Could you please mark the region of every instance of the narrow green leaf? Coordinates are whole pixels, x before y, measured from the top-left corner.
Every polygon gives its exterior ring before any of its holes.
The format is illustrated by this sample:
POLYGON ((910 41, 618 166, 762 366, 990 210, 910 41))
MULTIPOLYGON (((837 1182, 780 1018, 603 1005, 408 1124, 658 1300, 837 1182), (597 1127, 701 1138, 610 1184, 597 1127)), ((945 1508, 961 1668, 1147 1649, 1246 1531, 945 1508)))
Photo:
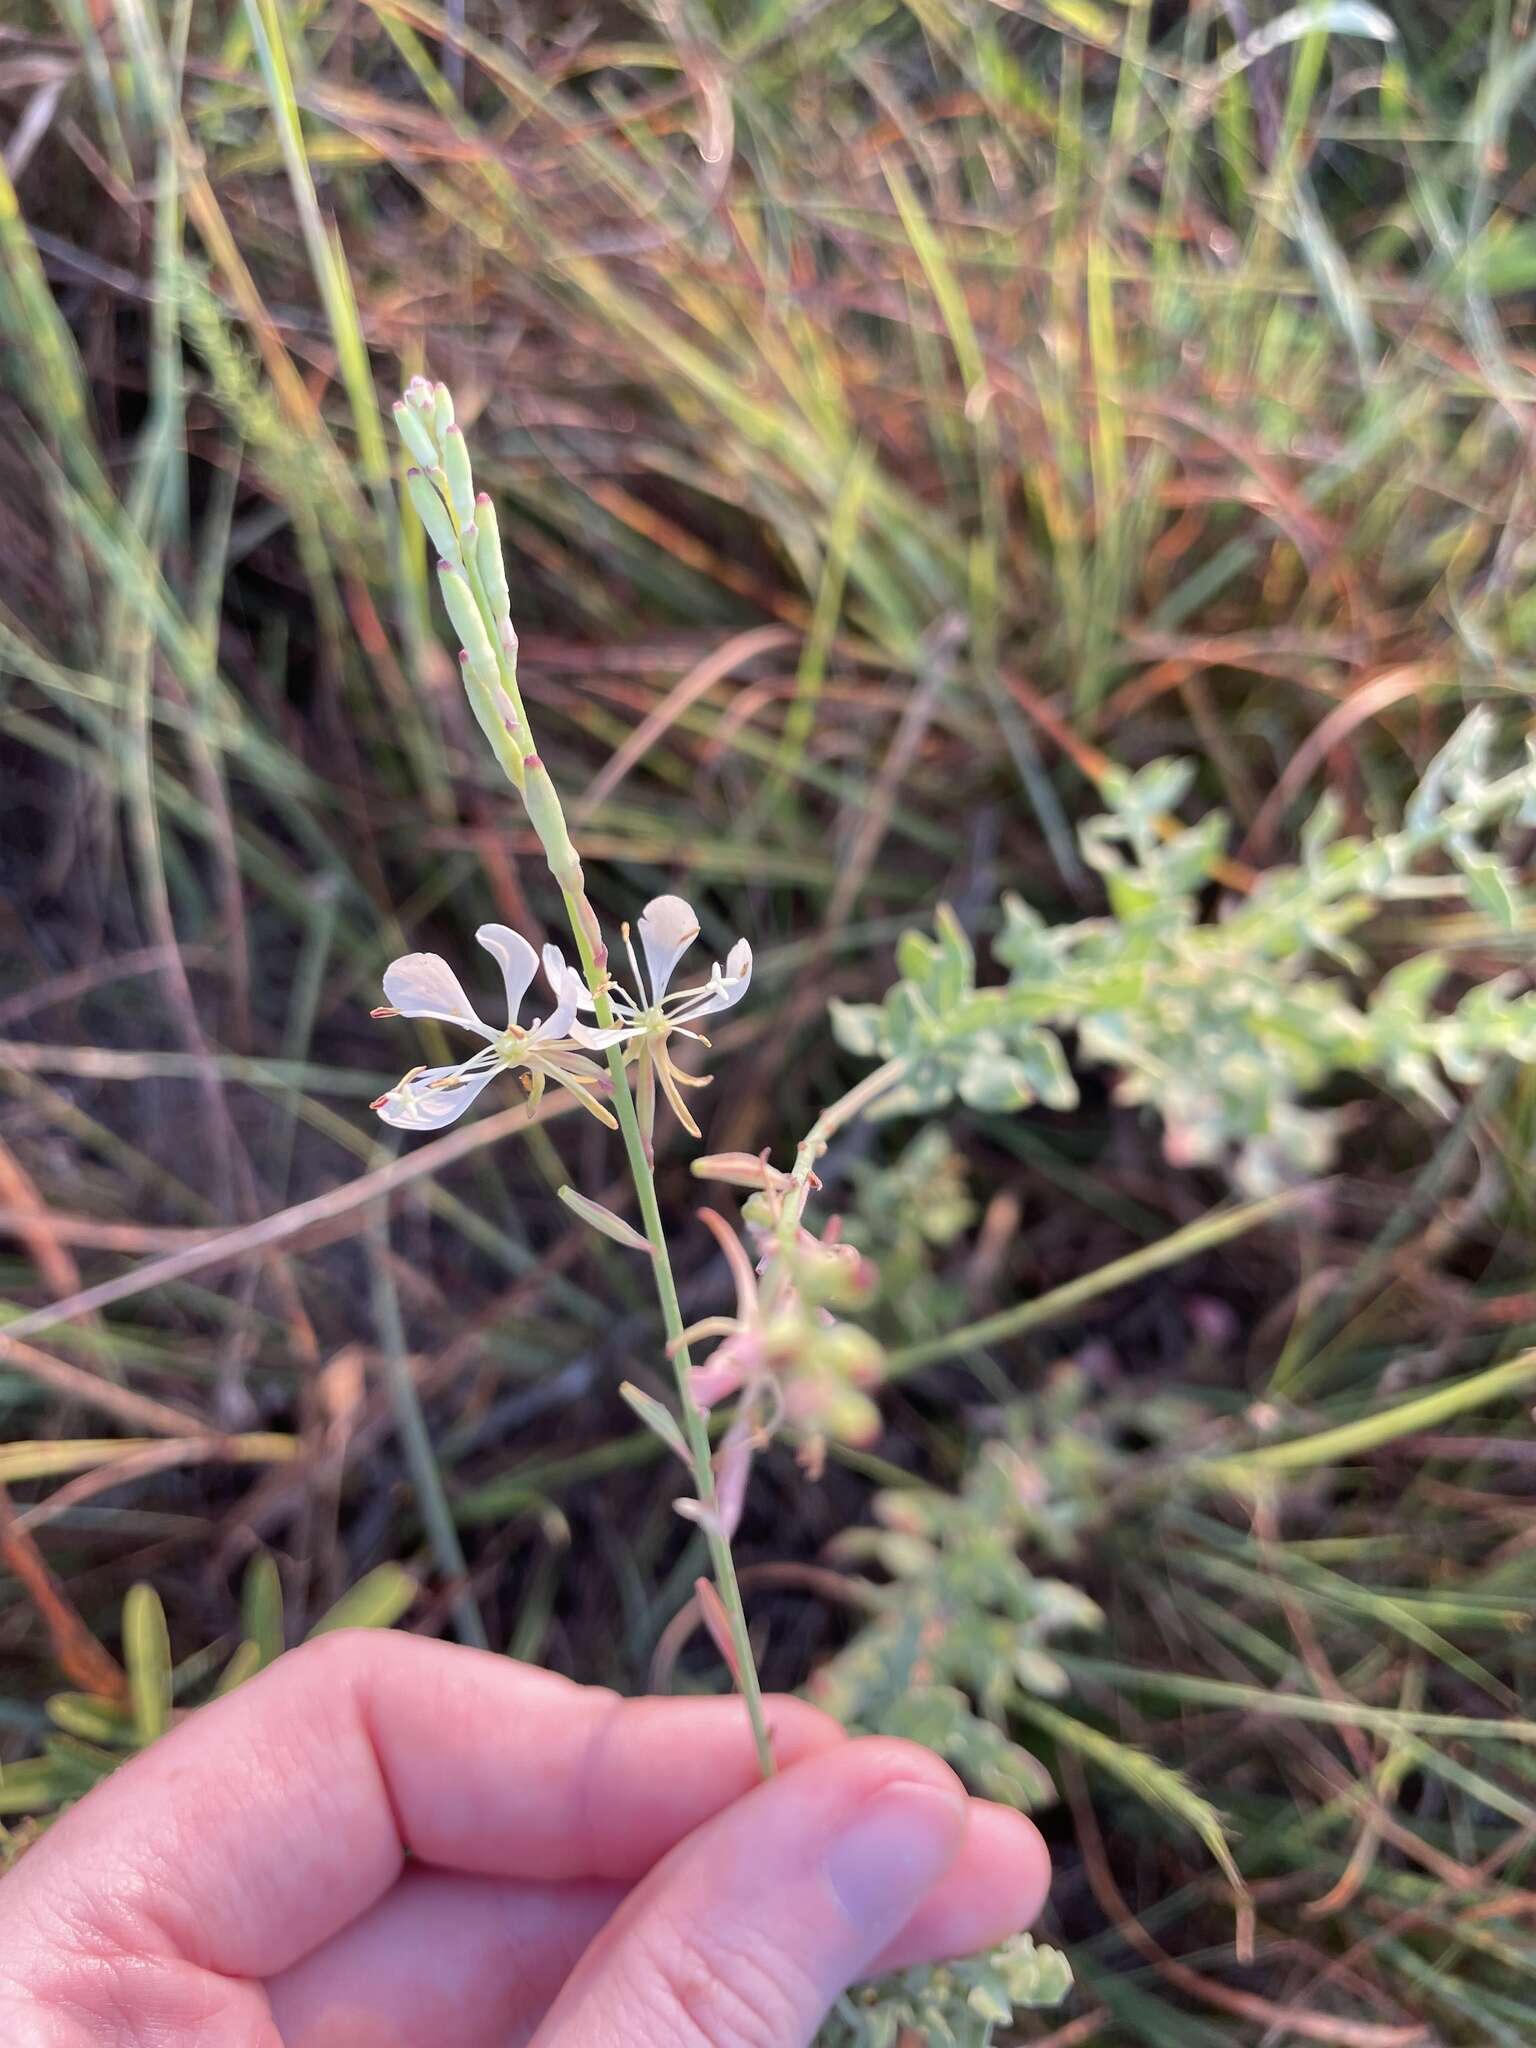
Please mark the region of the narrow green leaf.
POLYGON ((85 1741, 102 1745, 121 1744, 131 1738, 133 1727, 132 1717, 125 1707, 86 1693, 68 1692, 52 1696, 46 1703, 46 1712, 60 1730, 85 1741))
POLYGON ((652 1246, 632 1225, 602 1205, 582 1195, 567 1185, 559 1189, 559 1199, 575 1214, 595 1230, 628 1249, 639 1251, 648 1257, 654 1256, 652 1246))
POLYGON ((1247 1887, 1233 1857, 1217 1811, 1179 1773, 1152 1756, 1034 1698, 1016 1697, 1015 1710, 1050 1736, 1116 1778, 1147 1803, 1189 1826, 1202 1840, 1221 1869, 1237 1901, 1247 1900, 1247 1887))
POLYGON ((691 1465, 691 1456, 677 1420, 662 1404, 631 1383, 625 1382, 619 1388, 620 1396, 643 1423, 686 1465, 691 1465))
POLYGON ((134 1734, 140 1745, 148 1745, 164 1733, 169 1723, 173 1686, 169 1636, 163 1606, 152 1585, 137 1583, 129 1591, 123 1612, 123 1650, 130 1691, 134 1734))
POLYGON ((222 1697, 234 1691, 262 1668, 263 1660, 260 1647, 254 1640, 246 1639, 239 1644, 214 1686, 214 1697, 222 1697))
POLYGON ((415 1576, 396 1563, 386 1563, 369 1572, 328 1610, 310 1631, 310 1639, 343 1628, 391 1628, 407 1612, 420 1589, 415 1576))
POLYGON ((285 1644, 282 1585, 277 1566, 269 1553, 262 1551, 253 1556, 245 1574, 242 1591, 242 1618, 244 1638, 255 1644, 258 1652, 258 1668, 264 1668, 282 1654, 285 1644))

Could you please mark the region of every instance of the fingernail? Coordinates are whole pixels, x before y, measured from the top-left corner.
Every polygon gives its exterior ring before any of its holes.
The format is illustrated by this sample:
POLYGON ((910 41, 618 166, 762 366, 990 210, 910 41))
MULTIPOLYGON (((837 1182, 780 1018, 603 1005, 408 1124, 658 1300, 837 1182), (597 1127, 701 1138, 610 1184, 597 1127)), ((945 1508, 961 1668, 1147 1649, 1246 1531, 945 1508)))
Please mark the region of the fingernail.
POLYGON ((850 1921, 878 1942, 899 1930, 957 1855, 965 1825, 962 1796, 928 1785, 910 1782, 890 1784, 833 1839, 825 1855, 829 1881, 850 1921))

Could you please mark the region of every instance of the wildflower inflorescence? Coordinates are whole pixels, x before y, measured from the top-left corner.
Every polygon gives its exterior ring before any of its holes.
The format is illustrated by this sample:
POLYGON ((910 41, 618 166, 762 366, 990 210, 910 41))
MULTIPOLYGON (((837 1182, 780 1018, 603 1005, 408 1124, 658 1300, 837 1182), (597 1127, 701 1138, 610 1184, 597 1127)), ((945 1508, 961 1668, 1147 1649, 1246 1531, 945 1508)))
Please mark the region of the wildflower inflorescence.
MULTIPOLYGON (((650 1256, 677 1393, 676 1414, 638 1386, 621 1389, 632 1410, 689 1469, 695 1492, 675 1505, 704 1531, 714 1576, 697 1585, 698 1608, 745 1700, 764 1774, 775 1765, 731 1548, 755 1454, 781 1429, 796 1437, 803 1466, 817 1474, 829 1439, 867 1445, 881 1426, 872 1391, 886 1371, 881 1345, 847 1316, 869 1302, 877 1279, 869 1260, 841 1238, 836 1220, 816 1230, 805 1222, 806 1200, 821 1186, 814 1169, 832 1134, 866 1106, 891 1076, 868 1076, 815 1122, 789 1173, 744 1153, 696 1160, 694 1172, 746 1191, 742 1234, 714 1210, 701 1211, 734 1279, 735 1312, 684 1325, 654 1184, 653 1140, 659 1094, 691 1137, 702 1135, 683 1095, 710 1080, 677 1064, 674 1040, 710 1047, 698 1024, 740 1002, 752 981, 753 949, 742 937, 702 980, 674 989, 680 963, 701 932, 695 909, 675 893, 654 897, 621 935, 629 978, 616 977, 556 788, 535 747, 517 677, 517 643, 494 509, 474 488, 467 448, 446 388, 414 378, 394 413, 411 458, 406 495, 438 553, 438 585, 458 639, 465 691, 487 741, 522 801, 562 900, 579 965, 550 942, 541 955, 551 1006, 525 1024, 520 1017, 542 963, 530 941, 504 924, 483 924, 476 936, 503 971, 506 1017, 501 1026, 485 1021, 444 959, 414 952, 390 964, 378 1016, 430 1020, 468 1032, 481 1043, 456 1064, 414 1067, 373 1105, 385 1123, 410 1132, 437 1132, 458 1118, 500 1073, 518 1075, 533 1113, 551 1083, 624 1138, 642 1229, 568 1187, 559 1192, 570 1210, 613 1241, 650 1256), (709 1412, 733 1403, 717 1448, 711 1441, 709 1412), (715 1338, 720 1341, 700 1364, 690 1347, 715 1338)), ((994 1973, 959 1986, 970 2001, 1009 1987, 994 1973)), ((861 2031, 885 2008, 885 2000, 859 2008, 861 2031)))

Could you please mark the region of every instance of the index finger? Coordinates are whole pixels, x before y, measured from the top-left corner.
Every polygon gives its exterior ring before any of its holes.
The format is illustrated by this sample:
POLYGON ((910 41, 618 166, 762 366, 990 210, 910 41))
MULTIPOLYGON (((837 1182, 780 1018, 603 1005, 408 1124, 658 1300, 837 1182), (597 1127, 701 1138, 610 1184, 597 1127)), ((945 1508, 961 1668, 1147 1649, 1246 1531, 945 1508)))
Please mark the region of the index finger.
MULTIPOLYGON (((399 1875, 407 1853, 429 1864, 487 1876, 633 1881, 695 1827, 752 1787, 758 1774, 744 1709, 735 1700, 630 1700, 478 1651, 385 1632, 338 1632, 290 1654, 243 1688, 197 1713, 64 1816, 23 1860, 0 1893, 0 1922, 17 1912, 57 1922, 61 1908, 119 1950, 179 1957, 228 1976, 267 1977, 291 1966, 379 1900, 399 1875)), ((843 1739, 835 1722, 802 1702, 781 1698, 769 1703, 776 1753, 785 1764, 843 1739)))

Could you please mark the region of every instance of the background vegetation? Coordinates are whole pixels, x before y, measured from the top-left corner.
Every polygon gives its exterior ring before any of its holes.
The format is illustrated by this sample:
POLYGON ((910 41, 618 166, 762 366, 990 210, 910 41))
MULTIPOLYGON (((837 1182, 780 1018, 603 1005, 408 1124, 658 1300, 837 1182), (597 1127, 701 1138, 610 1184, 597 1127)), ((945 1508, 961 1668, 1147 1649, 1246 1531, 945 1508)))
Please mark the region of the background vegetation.
MULTIPOLYGON (((698 1554, 616 1385, 655 1377, 655 1318, 635 1272, 555 1201, 564 1179, 622 1206, 615 1157, 595 1125, 509 1103, 401 1152, 365 1108, 417 1045, 367 1017, 383 963, 413 945, 465 960, 487 914, 538 936, 559 907, 468 720, 381 419, 409 374, 448 377, 509 541, 525 688, 607 918, 680 886, 719 953, 743 929, 760 957, 753 999, 727 1021, 704 1129, 710 1151, 786 1145, 864 1068, 829 1032, 826 1001, 880 998, 898 934, 942 898, 983 942, 1009 889, 1054 922, 1103 909, 1074 827, 1102 810, 1112 768, 1191 756, 1187 819, 1224 807, 1235 832, 1201 900, 1242 900, 1329 790, 1351 830, 1395 822, 1407 791, 1474 702, 1517 749, 1536 655, 1532 463, 1536 240, 1530 0, 1276 7, 1132 0, 855 0, 506 9, 423 0, 57 0, 1 27, 0 731, 3 735, 0 1197, 4 1745, 0 1801, 18 1835, 161 1721, 155 1587, 186 1699, 307 1630, 352 1588, 352 1614, 473 1635, 597 1682, 714 1682, 686 1604, 698 1554)), ((1333 1082, 1335 1173, 1233 1228, 1228 1173, 1111 1088, 1096 1052, 1073 1110, 967 1108, 855 1130, 827 1161, 828 1196, 885 1270, 875 1325, 905 1361, 874 1453, 841 1453, 813 1488, 779 1452, 759 1477, 739 1546, 767 1678, 869 1706, 887 1580, 935 1616, 977 1755, 1041 1811, 1060 1868, 1047 1933, 1072 1949, 1078 1993, 1020 2037, 1067 2044, 1527 2043, 1534 2038, 1532 1664, 1533 1078, 1510 1061, 1454 1092, 1448 1115, 1333 1082), (1040 1607, 1026 1664, 993 1696, 970 1642, 994 1600, 1040 1607)), ((1464 987, 1529 963, 1533 916, 1427 888, 1369 923, 1355 988, 1432 947, 1464 987)), ((688 1306, 719 1304, 720 1262, 700 1229, 679 1239, 688 1306)), ((679 1229, 699 1194, 680 1155, 660 1161, 679 1229)))

